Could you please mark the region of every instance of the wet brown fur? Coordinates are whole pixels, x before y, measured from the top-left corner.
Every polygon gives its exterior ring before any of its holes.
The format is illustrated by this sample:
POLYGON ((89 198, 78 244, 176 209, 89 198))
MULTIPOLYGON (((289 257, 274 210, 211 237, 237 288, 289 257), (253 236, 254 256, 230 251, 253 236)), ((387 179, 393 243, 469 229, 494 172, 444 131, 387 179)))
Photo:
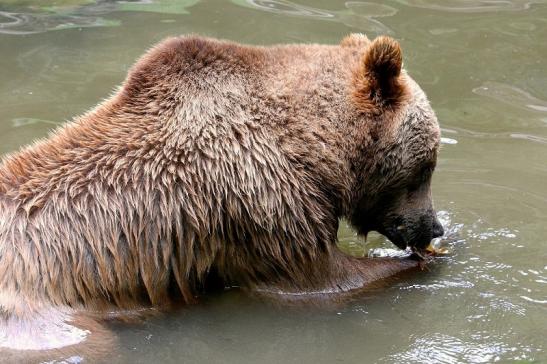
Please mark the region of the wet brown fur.
MULTIPOLYGON (((29 316, 44 306, 66 306, 76 310, 99 311, 165 304, 175 299, 193 303, 212 274, 226 284, 235 284, 251 288, 266 285, 289 291, 325 289, 351 290, 417 265, 414 261, 394 259, 359 259, 346 256, 335 247, 339 218, 350 215, 365 192, 372 195, 381 185, 366 184, 366 174, 387 156, 377 153, 396 141, 403 111, 411 92, 402 72, 400 46, 389 38, 379 38, 371 43, 364 37, 354 36, 345 39, 340 46, 296 45, 253 47, 193 36, 166 39, 148 52, 134 65, 118 92, 94 109, 54 132, 50 137, 5 158, 0 167, 0 308, 5 316, 29 316)), ((436 148, 433 141, 423 148, 425 153, 436 148)))

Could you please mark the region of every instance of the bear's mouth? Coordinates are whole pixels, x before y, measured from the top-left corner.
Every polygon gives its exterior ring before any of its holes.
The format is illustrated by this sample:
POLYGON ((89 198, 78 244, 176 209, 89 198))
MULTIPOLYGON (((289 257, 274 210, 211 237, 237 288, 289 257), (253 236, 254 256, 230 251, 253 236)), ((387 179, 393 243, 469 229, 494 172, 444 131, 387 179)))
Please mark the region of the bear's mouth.
POLYGON ((398 228, 388 228, 386 229, 378 229, 377 231, 384 236, 400 249, 405 250, 409 247, 408 241, 398 228))
POLYGON ((379 233, 383 235, 388 239, 397 247, 402 250, 410 250, 413 257, 419 259, 424 260, 431 255, 431 243, 433 239, 430 239, 424 236, 420 236, 419 239, 409 239, 402 233, 401 229, 393 228, 389 228, 384 230, 378 230, 379 233))

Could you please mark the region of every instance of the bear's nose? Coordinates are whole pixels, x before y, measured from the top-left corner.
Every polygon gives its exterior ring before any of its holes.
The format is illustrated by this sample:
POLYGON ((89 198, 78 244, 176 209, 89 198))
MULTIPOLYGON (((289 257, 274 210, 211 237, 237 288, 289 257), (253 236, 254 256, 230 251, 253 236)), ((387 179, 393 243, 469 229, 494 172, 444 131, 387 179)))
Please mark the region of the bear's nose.
POLYGON ((433 221, 432 232, 432 238, 435 238, 440 237, 444 235, 444 231, 443 227, 440 222, 436 219, 433 221))

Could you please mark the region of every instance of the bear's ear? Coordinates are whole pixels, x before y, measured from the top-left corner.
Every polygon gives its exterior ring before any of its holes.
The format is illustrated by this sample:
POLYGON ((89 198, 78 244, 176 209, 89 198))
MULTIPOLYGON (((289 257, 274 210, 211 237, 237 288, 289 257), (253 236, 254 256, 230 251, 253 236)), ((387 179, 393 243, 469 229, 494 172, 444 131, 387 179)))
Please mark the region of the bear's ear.
POLYGON ((402 51, 398 42, 391 37, 381 36, 372 41, 365 50, 360 67, 355 76, 355 91, 356 101, 362 105, 365 109, 376 108, 386 106, 396 106, 403 101, 407 90, 404 82, 401 78, 402 60, 402 51))

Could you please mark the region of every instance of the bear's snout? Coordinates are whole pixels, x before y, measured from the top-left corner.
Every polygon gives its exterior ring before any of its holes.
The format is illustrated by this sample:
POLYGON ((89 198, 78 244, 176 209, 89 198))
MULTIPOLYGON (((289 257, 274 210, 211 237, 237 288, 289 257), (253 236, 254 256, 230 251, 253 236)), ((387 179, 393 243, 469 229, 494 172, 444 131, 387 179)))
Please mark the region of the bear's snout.
POLYGON ((432 235, 433 240, 435 238, 442 237, 444 234, 444 229, 442 225, 436 217, 433 222, 432 235))
POLYGON ((437 218, 434 210, 418 211, 414 210, 406 216, 399 215, 391 219, 389 223, 383 228, 377 230, 387 237, 393 244, 402 249, 409 247, 416 249, 425 249, 430 243, 432 239, 440 237, 444 235, 444 230, 442 225, 437 218))
POLYGON ((437 218, 435 213, 433 210, 429 210, 420 216, 419 214, 417 221, 411 218, 410 221, 414 220, 416 222, 408 227, 407 241, 407 245, 413 248, 424 249, 429 245, 432 239, 443 236, 444 232, 443 227, 437 218))

